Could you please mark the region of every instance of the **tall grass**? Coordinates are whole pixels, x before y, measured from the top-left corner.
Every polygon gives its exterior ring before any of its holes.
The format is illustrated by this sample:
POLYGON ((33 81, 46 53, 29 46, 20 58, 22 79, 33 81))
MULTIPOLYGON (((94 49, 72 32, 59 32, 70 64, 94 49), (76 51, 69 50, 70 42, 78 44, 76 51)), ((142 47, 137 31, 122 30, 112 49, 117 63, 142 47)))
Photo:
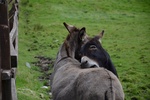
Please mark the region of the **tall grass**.
POLYGON ((67 22, 68 24, 72 24, 80 28, 82 27, 86 27, 87 33, 91 36, 98 34, 101 30, 105 29, 105 35, 102 41, 104 48, 109 52, 118 72, 126 96, 126 100, 149 100, 150 98, 150 60, 150 22, 149 16, 150 16, 150 0, 88 0, 20 0, 19 27, 19 64, 18 68, 17 81, 18 100, 48 100, 50 95, 46 92, 50 90, 41 88, 43 86, 43 82, 39 81, 38 78, 41 74, 31 62, 36 61, 35 56, 41 55, 55 59, 58 49, 60 45, 64 40, 67 34, 67 32, 62 23, 67 22), (31 63, 31 68, 26 67, 26 62, 31 63))

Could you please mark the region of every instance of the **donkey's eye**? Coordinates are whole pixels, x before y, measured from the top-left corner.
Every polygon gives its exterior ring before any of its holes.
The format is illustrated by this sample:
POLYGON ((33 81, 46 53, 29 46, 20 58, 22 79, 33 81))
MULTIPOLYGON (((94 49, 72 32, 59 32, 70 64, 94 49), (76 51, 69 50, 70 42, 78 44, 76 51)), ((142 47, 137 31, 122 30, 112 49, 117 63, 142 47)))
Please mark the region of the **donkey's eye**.
POLYGON ((90 45, 89 49, 92 50, 96 50, 98 48, 94 45, 90 45))

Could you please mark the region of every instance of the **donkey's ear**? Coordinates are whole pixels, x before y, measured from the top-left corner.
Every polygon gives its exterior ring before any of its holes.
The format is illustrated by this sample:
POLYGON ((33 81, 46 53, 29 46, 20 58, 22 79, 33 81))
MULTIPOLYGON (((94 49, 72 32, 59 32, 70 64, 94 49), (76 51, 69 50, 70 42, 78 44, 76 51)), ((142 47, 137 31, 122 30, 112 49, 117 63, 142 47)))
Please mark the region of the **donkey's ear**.
POLYGON ((88 39, 86 38, 88 37, 86 33, 86 28, 84 26, 81 30, 80 28, 79 35, 79 39, 83 42, 88 39))
POLYGON ((104 30, 101 31, 103 32, 99 33, 100 34, 94 37, 101 42, 101 38, 102 38, 104 34, 104 30))
POLYGON ((104 34, 104 30, 102 30, 102 31, 99 35, 100 38, 102 38, 104 34))
POLYGON ((103 31, 96 36, 94 37, 97 39, 101 39, 102 38, 104 34, 104 30, 101 30, 103 31))
POLYGON ((71 33, 75 27, 71 25, 69 25, 64 22, 65 23, 63 23, 66 28, 67 29, 69 33, 71 33))

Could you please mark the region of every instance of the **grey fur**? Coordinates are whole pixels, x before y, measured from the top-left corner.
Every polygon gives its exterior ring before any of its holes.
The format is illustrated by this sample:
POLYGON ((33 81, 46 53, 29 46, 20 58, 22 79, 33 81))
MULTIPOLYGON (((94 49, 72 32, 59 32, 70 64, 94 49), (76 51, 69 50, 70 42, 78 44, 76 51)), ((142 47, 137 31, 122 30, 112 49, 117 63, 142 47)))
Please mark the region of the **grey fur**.
POLYGON ((57 56, 57 58, 54 65, 54 71, 52 74, 51 90, 52 92, 53 100, 124 100, 124 94, 121 83, 120 82, 116 76, 111 72, 103 68, 93 68, 81 69, 80 63, 74 58, 74 54, 76 49, 78 46, 78 38, 76 35, 80 34, 78 32, 74 32, 73 35, 71 32, 69 37, 67 37, 68 40, 64 42, 62 46, 61 46, 57 56), (69 50, 69 53, 66 53, 68 52, 69 50))

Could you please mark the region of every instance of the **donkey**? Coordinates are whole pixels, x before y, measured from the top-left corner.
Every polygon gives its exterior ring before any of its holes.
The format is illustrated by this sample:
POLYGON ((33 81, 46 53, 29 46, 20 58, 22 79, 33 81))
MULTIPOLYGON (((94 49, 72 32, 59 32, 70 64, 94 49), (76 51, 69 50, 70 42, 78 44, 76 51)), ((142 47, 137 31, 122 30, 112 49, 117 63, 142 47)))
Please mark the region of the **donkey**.
POLYGON ((120 82, 116 76, 111 72, 103 68, 91 68, 81 69, 81 65, 79 61, 75 59, 75 54, 79 47, 84 41, 86 41, 85 37, 86 35, 85 29, 84 27, 80 29, 70 25, 67 25, 65 22, 64 25, 68 31, 70 33, 69 34, 64 42, 61 46, 57 55, 56 62, 55 60, 54 67, 54 72, 52 73, 51 80, 51 88, 53 100, 124 100, 124 93, 120 82), (82 43, 80 44, 77 43, 82 43))
POLYGON ((82 56, 81 60, 81 64, 82 62, 81 67, 84 68, 99 67, 103 67, 105 68, 113 73, 118 77, 118 75, 116 69, 111 60, 109 55, 106 50, 102 47, 101 42, 101 38, 103 37, 104 31, 101 32, 101 33, 93 38, 90 38, 88 42, 82 45, 80 52, 81 58, 82 56))

